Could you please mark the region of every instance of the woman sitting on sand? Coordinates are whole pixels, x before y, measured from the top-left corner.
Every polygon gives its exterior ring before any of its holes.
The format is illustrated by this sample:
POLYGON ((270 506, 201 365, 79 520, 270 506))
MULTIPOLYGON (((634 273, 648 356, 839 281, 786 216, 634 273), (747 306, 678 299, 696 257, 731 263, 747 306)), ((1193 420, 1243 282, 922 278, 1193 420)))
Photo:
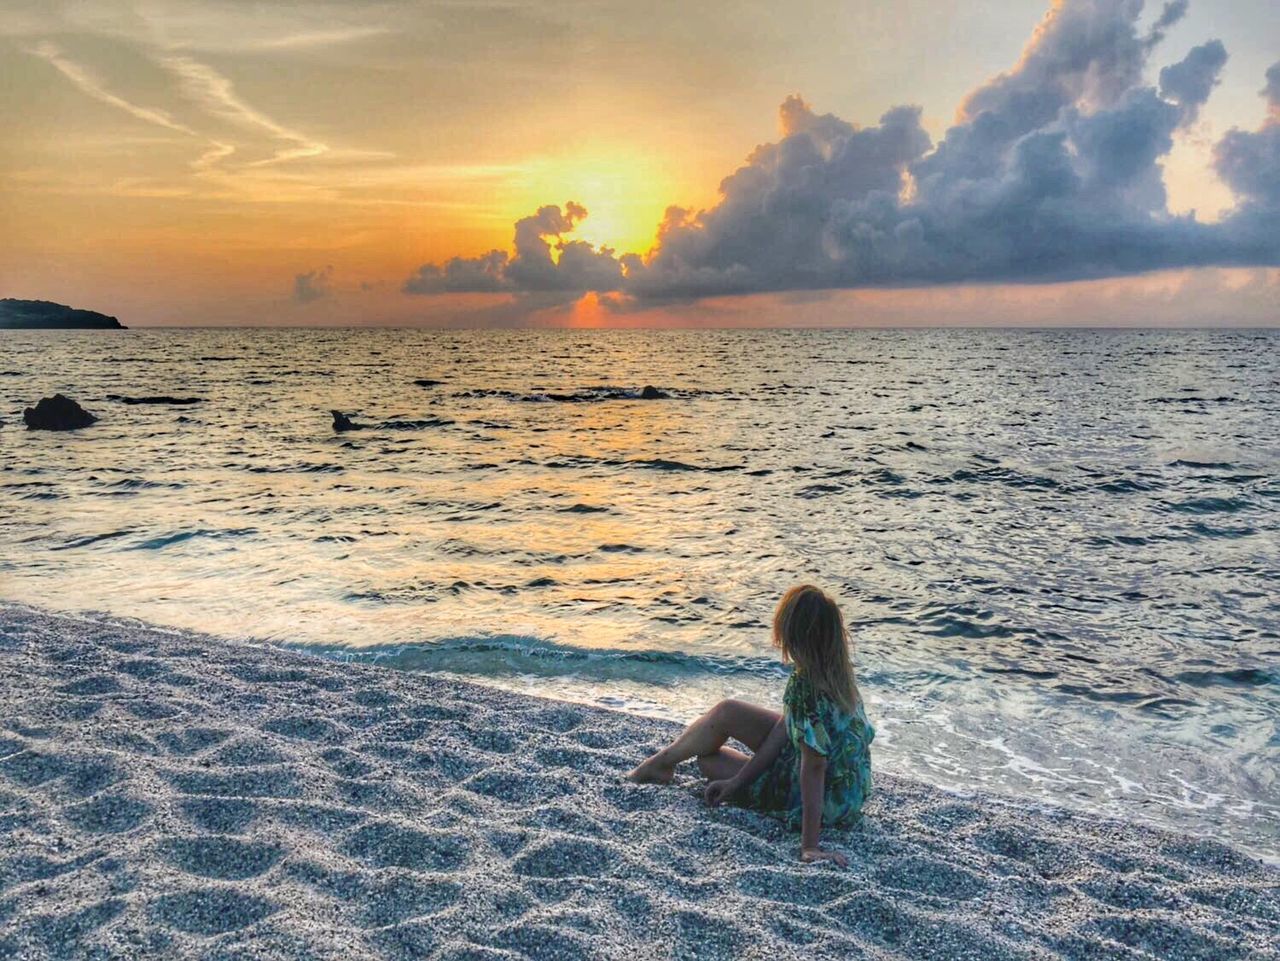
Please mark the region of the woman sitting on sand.
POLYGON ((723 700, 692 724, 678 739, 631 771, 628 778, 639 783, 670 783, 678 763, 696 756, 701 773, 709 780, 704 797, 714 807, 727 800, 783 819, 792 829, 801 828, 801 861, 830 860, 845 867, 845 856, 821 849, 819 838, 822 825, 846 825, 857 820, 871 787, 870 746, 875 731, 866 716, 854 678, 845 626, 837 604, 818 588, 804 584, 790 589, 779 603, 773 619, 772 644, 780 650, 783 661, 795 667, 784 691, 782 714, 738 700, 723 700), (732 737, 755 751, 751 757, 723 745, 732 737))

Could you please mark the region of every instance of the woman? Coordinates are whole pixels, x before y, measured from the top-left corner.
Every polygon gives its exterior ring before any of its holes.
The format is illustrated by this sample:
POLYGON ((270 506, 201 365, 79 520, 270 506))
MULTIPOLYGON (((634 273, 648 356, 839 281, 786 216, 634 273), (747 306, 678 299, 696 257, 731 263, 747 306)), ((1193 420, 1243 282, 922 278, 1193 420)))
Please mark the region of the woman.
POLYGON ((736 700, 723 700, 687 728, 680 737, 627 774, 636 783, 669 783, 679 762, 696 757, 702 774, 709 780, 704 797, 714 807, 727 800, 775 816, 801 831, 801 861, 829 860, 845 867, 846 857, 819 845, 822 826, 855 823, 871 788, 870 749, 875 730, 867 719, 854 677, 847 632, 837 603, 815 586, 801 585, 786 592, 774 614, 772 640, 784 662, 794 667, 783 695, 783 713, 736 700), (724 745, 732 737, 754 751, 750 757, 724 745))

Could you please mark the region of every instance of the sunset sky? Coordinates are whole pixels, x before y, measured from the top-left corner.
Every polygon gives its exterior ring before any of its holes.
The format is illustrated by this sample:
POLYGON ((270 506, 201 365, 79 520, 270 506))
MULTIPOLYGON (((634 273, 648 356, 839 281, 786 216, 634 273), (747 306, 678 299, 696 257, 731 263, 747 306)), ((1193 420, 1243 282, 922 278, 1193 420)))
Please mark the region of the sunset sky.
POLYGON ((1051 11, 1035 0, 762 3, 475 2, 5 1, 0 18, 0 296, 47 299, 116 314, 127 324, 609 324, 1277 324, 1280 310, 1280 66, 1280 22, 1273 0, 1142 4, 1139 0, 1063 0, 1051 11))

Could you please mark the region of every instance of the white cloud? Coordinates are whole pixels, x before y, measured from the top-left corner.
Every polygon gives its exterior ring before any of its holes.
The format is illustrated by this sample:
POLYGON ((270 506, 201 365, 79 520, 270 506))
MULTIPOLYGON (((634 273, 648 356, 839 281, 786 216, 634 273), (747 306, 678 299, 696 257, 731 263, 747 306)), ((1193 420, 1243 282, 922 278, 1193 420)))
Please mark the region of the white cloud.
POLYGON ((47 61, 78 89, 87 95, 143 121, 181 133, 194 136, 196 132, 189 127, 176 121, 166 111, 137 105, 109 91, 103 84, 88 68, 67 58, 57 44, 43 40, 28 52, 47 61))
POLYGON ((190 57, 179 55, 164 55, 157 58, 158 63, 178 77, 183 91, 193 100, 211 114, 238 125, 264 131, 276 139, 294 145, 280 149, 265 163, 318 156, 330 150, 327 145, 282 125, 238 96, 231 81, 213 68, 190 57))

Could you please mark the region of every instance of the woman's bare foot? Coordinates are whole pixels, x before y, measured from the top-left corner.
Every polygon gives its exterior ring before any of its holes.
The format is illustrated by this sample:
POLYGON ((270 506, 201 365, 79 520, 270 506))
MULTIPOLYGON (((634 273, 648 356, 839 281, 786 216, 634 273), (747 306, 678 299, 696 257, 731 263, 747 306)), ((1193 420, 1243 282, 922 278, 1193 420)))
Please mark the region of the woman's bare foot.
POLYGON ((639 784, 651 783, 660 784, 669 784, 674 778, 674 765, 663 763, 661 751, 640 764, 626 775, 626 779, 639 784))

